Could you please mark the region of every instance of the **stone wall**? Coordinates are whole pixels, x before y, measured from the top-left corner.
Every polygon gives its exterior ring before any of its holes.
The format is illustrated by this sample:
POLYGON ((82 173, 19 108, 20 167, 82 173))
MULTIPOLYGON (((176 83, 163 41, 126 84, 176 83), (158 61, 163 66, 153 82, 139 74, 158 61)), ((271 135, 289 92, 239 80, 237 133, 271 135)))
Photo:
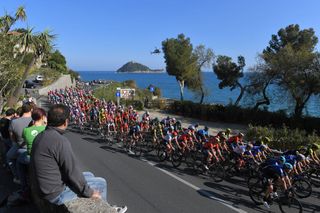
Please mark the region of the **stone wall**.
POLYGON ((44 87, 38 90, 39 95, 42 96, 46 96, 50 90, 60 89, 62 88, 74 86, 73 87, 77 84, 76 83, 74 79, 73 83, 70 75, 63 75, 56 81, 50 85, 46 87, 44 87))

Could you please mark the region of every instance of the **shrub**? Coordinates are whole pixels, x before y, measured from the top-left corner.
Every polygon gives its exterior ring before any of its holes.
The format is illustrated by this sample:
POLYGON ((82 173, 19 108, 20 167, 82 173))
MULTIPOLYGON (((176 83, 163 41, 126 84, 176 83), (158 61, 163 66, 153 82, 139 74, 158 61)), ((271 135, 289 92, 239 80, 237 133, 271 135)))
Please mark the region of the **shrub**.
POLYGON ((315 143, 319 143, 320 141, 320 137, 315 134, 316 133, 309 134, 304 130, 294 129, 290 129, 286 126, 281 126, 283 127, 275 129, 269 126, 270 127, 255 126, 249 125, 249 126, 248 130, 246 134, 246 138, 248 141, 252 141, 261 140, 261 138, 265 137, 269 137, 271 140, 269 144, 268 145, 273 148, 281 150, 296 149, 300 146, 305 146, 309 144, 315 143))
POLYGON ((142 101, 136 100, 125 100, 121 102, 125 104, 124 105, 128 107, 128 106, 132 105, 134 109, 139 110, 143 110, 144 108, 144 103, 142 101))
POLYGON ((294 129, 296 128, 305 130, 309 134, 314 132, 320 135, 320 118, 316 118, 310 117, 302 118, 298 120, 288 117, 285 112, 281 111, 275 112, 270 112, 266 110, 254 110, 250 108, 242 108, 237 106, 231 105, 224 106, 222 105, 204 105, 196 103, 189 101, 174 101, 168 108, 170 112, 179 114, 180 115, 203 119, 204 120, 219 122, 225 122, 245 124, 247 125, 250 124, 258 126, 268 126, 276 128, 280 128, 284 125, 290 129, 294 129))
POLYGON ((123 82, 123 85, 126 87, 133 88, 137 88, 136 82, 133 80, 127 80, 123 82))

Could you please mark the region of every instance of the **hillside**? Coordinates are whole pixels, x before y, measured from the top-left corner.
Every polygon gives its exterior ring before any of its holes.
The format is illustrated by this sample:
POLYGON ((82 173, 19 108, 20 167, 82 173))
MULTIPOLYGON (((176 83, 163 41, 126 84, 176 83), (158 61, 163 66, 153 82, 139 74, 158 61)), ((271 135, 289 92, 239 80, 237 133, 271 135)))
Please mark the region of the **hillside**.
POLYGON ((119 72, 148 72, 153 71, 150 68, 142 64, 131 61, 132 62, 129 62, 125 64, 120 68, 116 71, 119 72))

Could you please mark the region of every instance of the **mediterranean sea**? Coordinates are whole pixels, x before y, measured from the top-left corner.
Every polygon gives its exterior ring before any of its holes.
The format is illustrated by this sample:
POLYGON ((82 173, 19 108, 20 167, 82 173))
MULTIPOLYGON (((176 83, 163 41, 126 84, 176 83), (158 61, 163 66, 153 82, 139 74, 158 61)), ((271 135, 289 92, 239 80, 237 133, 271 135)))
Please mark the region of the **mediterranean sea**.
MULTIPOLYGON (((79 71, 82 81, 101 80, 112 80, 116 81, 135 80, 139 88, 147 88, 151 84, 161 89, 162 95, 163 97, 180 100, 180 91, 179 86, 174 76, 170 76, 166 73, 119 73, 112 71, 79 71)), ((213 103, 226 105, 236 100, 239 94, 239 89, 230 90, 230 88, 219 89, 218 85, 219 81, 213 72, 203 72, 204 85, 205 85, 207 93, 204 100, 205 103, 213 103)), ((268 92, 272 102, 268 108, 269 111, 274 111, 283 110, 289 113, 291 112, 294 106, 289 104, 287 98, 276 97, 277 90, 271 87, 268 92)), ((320 97, 311 97, 305 110, 304 114, 312 116, 320 117, 320 97)), ((185 100, 190 100, 198 103, 201 97, 185 88, 184 96, 185 100)), ((248 96, 244 96, 240 104, 245 107, 254 106, 252 99, 248 96)), ((245 80, 242 81, 245 85, 245 80)))

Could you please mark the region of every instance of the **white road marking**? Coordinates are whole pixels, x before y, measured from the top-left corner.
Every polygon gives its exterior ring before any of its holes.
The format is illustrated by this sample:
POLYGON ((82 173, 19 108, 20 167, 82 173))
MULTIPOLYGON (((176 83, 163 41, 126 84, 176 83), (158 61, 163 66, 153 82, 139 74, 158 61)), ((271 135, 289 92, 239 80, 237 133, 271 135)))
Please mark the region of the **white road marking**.
POLYGON ((144 158, 141 158, 141 160, 156 168, 166 174, 184 184, 197 191, 203 195, 218 202, 227 207, 239 213, 247 213, 247 212, 241 209, 234 207, 232 203, 229 202, 222 199, 218 198, 214 196, 210 193, 205 191, 189 182, 175 175, 168 171, 163 169, 156 166, 156 163, 149 161, 144 158))

